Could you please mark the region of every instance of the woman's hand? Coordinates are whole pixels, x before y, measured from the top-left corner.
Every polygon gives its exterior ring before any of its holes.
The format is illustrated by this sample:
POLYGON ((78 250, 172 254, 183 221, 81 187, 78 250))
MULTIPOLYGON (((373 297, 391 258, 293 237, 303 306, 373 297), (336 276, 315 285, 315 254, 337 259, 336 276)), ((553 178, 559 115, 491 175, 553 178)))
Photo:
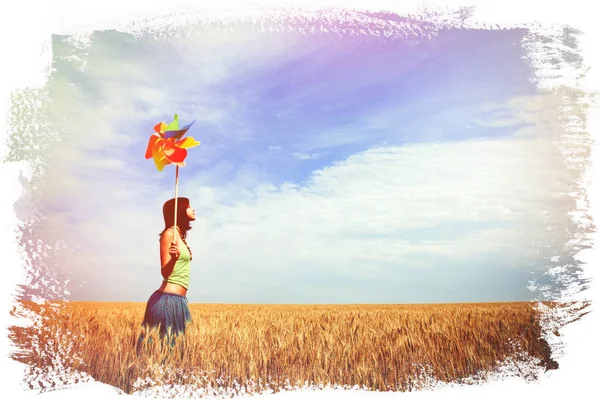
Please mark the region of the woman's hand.
POLYGON ((176 260, 179 258, 180 254, 180 253, 177 245, 175 241, 171 242, 171 245, 169 249, 169 253, 172 258, 176 260))

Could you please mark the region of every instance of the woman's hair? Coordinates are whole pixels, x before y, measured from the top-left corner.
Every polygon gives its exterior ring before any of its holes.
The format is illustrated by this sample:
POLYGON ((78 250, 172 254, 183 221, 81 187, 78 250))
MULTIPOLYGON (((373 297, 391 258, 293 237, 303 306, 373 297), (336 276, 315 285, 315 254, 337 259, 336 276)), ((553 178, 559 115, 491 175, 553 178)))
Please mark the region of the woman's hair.
MULTIPOLYGON (((177 197, 177 224, 181 237, 185 240, 188 231, 192 228, 190 224, 190 220, 187 215, 187 209, 190 203, 188 198, 182 197, 177 197)), ((174 198, 167 201, 163 206, 163 215, 165 227, 160 234, 161 236, 165 231, 174 226, 175 202, 174 198)))

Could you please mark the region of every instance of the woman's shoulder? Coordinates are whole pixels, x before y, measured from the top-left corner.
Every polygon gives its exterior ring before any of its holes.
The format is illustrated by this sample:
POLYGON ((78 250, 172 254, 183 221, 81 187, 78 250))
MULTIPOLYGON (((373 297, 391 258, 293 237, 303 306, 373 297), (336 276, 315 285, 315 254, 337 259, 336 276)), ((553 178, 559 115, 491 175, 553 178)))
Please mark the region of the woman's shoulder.
POLYGON ((169 241, 173 236, 174 232, 174 228, 172 227, 168 228, 167 228, 162 231, 159 236, 160 236, 160 240, 167 239, 168 237, 169 241))

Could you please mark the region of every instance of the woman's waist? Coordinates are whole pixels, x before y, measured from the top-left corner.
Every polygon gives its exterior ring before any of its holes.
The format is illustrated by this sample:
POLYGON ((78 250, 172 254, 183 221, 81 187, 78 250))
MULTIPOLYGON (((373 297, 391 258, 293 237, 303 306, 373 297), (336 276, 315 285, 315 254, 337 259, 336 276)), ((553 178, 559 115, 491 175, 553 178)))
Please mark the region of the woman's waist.
POLYGON ((179 295, 184 296, 187 294, 187 288, 179 284, 165 280, 161 285, 158 290, 159 291, 165 293, 175 294, 179 295))

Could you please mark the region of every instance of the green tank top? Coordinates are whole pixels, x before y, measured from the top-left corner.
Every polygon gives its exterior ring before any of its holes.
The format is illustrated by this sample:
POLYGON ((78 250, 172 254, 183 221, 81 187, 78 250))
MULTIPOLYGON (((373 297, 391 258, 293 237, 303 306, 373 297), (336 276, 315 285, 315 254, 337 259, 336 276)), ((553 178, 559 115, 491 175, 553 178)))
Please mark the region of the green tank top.
POLYGON ((190 254, 186 245, 181 247, 180 256, 177 260, 174 267, 172 272, 167 279, 163 280, 166 282, 177 284, 182 286, 187 289, 188 289, 190 281, 190 254))

